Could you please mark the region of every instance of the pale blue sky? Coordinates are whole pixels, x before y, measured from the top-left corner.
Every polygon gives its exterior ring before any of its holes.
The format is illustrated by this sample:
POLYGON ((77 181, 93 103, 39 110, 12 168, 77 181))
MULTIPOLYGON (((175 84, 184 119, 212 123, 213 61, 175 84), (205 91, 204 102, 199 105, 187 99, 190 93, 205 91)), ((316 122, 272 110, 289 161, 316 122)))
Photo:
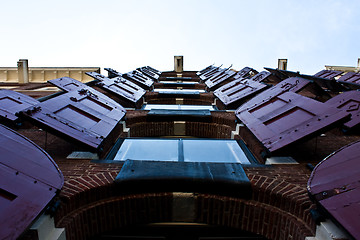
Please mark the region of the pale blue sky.
POLYGON ((59 1, 41 0, 29 0, 6 1, 2 0, 0 18, 1 30, 0 49, 1 47, 0 66, 15 67, 19 58, 28 58, 30 67, 52 66, 73 67, 87 66, 110 67, 122 72, 127 72, 141 66, 149 65, 162 71, 173 70, 173 55, 184 55, 184 70, 199 70, 213 63, 227 67, 231 65, 238 70, 246 66, 253 67, 259 71, 266 67, 277 68, 277 58, 288 58, 288 69, 302 73, 313 74, 323 69, 325 65, 355 66, 360 54, 360 0, 282 0, 278 1, 262 0, 247 1, 243 0, 114 0, 97 1, 93 0, 65 0, 59 1))

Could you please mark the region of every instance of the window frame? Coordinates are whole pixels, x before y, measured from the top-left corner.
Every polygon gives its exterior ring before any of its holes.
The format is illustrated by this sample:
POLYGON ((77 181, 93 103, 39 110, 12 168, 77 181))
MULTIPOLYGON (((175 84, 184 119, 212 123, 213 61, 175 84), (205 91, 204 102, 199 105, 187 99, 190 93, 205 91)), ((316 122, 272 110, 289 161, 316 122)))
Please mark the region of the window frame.
POLYGON ((200 111, 204 110, 208 110, 211 112, 215 111, 219 111, 219 110, 216 105, 196 105, 178 104, 150 104, 146 103, 142 105, 141 110, 144 110, 149 111, 157 109, 164 110, 174 110, 185 111, 189 110, 193 111, 200 110, 200 111), (160 106, 164 106, 164 107, 168 106, 172 106, 175 108, 163 108, 160 106), (152 105, 154 106, 150 109, 146 109, 148 105, 152 105), (202 108, 204 109, 197 109, 194 107, 197 107, 202 108), (185 110, 181 108, 184 106, 185 110), (189 106, 190 106, 190 108, 188 108, 189 106), (210 109, 211 107, 212 109, 212 110, 210 109), (193 107, 195 108, 191 108, 192 107, 193 107))
MULTIPOLYGON (((137 139, 142 140, 146 139, 151 140, 179 140, 178 144, 182 144, 182 141, 179 141, 180 140, 193 140, 200 141, 204 140, 223 141, 236 141, 239 146, 239 147, 243 152, 249 162, 250 163, 230 162, 218 162, 221 163, 231 163, 240 164, 244 166, 248 166, 259 165, 259 163, 251 152, 250 150, 242 140, 238 139, 226 139, 204 138, 188 138, 190 139, 184 138, 160 138, 148 137, 150 138, 142 137, 131 137, 129 138, 119 138, 112 148, 103 160, 108 162, 119 163, 123 163, 127 160, 114 160, 114 159, 121 147, 125 140, 130 139, 137 139)), ((183 153, 184 148, 182 148, 182 151, 178 151, 178 161, 172 161, 175 162, 182 162, 179 160, 184 159, 184 153, 184 151, 183 153)), ((215 163, 213 162, 207 162, 203 161, 206 163, 215 163)), ((196 162, 194 161, 186 161, 189 162, 196 162)), ((142 159, 138 159, 136 160, 140 160, 142 159)), ((163 160, 158 160, 161 161, 163 160)))

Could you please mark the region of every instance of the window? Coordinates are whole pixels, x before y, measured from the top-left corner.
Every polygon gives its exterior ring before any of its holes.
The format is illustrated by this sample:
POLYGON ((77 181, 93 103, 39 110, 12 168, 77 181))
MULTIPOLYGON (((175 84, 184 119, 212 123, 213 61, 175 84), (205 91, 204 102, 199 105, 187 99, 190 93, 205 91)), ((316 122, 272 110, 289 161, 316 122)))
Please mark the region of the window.
POLYGON ((152 91, 157 92, 163 94, 194 94, 205 93, 206 91, 202 89, 155 89, 152 91))
POLYGON ((149 111, 154 109, 169 110, 204 110, 215 111, 217 110, 216 106, 210 105, 180 105, 162 104, 146 104, 141 108, 144 110, 149 110, 149 111))
POLYGON ((210 162, 233 163, 250 164, 255 161, 254 157, 251 154, 242 141, 217 139, 138 139, 133 139, 123 139, 119 147, 109 154, 115 157, 108 157, 107 159, 112 159, 115 161, 124 161, 128 159, 135 160, 173 161, 192 162, 210 162))
POLYGON ((202 140, 189 139, 183 140, 184 156, 184 161, 195 162, 231 162, 247 164, 250 163, 247 157, 242 149, 236 140, 202 140))
POLYGON ((148 160, 171 161, 177 161, 178 157, 178 140, 162 139, 125 139, 115 156, 114 160, 119 161, 123 161, 127 159, 140 160, 148 160))
MULTIPOLYGON (((200 82, 191 81, 187 81, 185 82, 177 79, 183 79, 181 78, 174 78, 177 80, 170 81, 172 80, 160 81, 158 82, 166 85, 167 84, 174 84, 189 85, 194 85, 199 83, 200 82)), ((167 79, 169 79, 168 77, 167 79)))

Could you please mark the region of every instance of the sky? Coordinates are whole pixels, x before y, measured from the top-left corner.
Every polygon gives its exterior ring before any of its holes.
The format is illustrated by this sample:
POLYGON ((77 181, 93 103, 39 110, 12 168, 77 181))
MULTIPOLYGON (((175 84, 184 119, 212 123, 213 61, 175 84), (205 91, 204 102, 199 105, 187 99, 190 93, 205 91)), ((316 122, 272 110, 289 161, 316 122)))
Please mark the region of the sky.
POLYGON ((204 0, 63 0, 59 1, 45 0, 24 0, 10 1, 0 0, 1 4, 0 24, 1 28, 0 47, 0 67, 15 67, 19 59, 29 59, 29 67, 109 67, 123 73, 142 66, 150 66, 162 71, 171 71, 174 67, 174 55, 184 55, 184 70, 200 70, 212 64, 228 67, 232 64, 234 69, 239 70, 246 66, 262 71, 264 67, 276 68, 278 58, 288 58, 288 70, 309 74, 314 74, 323 69, 325 65, 356 66, 360 53, 360 0, 352 0, 204 0))

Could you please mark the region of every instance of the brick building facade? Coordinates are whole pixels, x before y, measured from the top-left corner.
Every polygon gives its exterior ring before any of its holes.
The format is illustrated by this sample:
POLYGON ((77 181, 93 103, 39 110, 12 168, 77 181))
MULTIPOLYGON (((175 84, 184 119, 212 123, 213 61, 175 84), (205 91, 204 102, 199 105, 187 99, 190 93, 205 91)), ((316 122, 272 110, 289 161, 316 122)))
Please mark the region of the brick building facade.
MULTIPOLYGON (((316 221, 311 212, 318 207, 310 200, 307 189, 307 185, 313 166, 330 154, 340 148, 359 139, 358 131, 343 133, 339 124, 321 130, 270 155, 263 144, 246 125, 241 124, 235 113, 235 109, 223 109, 212 111, 208 117, 173 115, 165 116, 161 115, 149 116, 149 110, 144 110, 143 104, 198 105, 224 107, 213 93, 214 89, 209 89, 194 71, 185 71, 179 72, 172 71, 161 73, 152 86, 145 94, 140 101, 133 106, 126 106, 126 115, 119 124, 110 145, 115 145, 119 138, 162 138, 233 139, 243 141, 255 159, 257 164, 246 164, 242 166, 251 186, 251 190, 247 197, 241 197, 241 191, 248 191, 240 185, 230 185, 218 193, 202 191, 179 191, 164 181, 156 181, 152 184, 163 184, 165 188, 142 188, 141 184, 135 185, 130 189, 114 181, 124 166, 124 161, 104 160, 112 147, 103 151, 89 150, 97 155, 86 154, 81 157, 71 157, 70 153, 77 152, 88 153, 89 149, 73 139, 65 138, 53 131, 37 127, 25 121, 16 131, 34 142, 46 151, 55 161, 64 176, 64 184, 60 192, 50 204, 58 206, 52 214, 56 228, 65 228, 66 239, 124 239, 129 236, 147 239, 211 239, 225 239, 229 237, 236 239, 303 239, 316 235, 316 221), (195 97, 185 94, 162 94, 152 89, 168 89, 168 85, 161 82, 172 80, 178 84, 183 78, 182 82, 197 82, 189 86, 184 85, 175 89, 180 90, 189 89, 206 90, 195 97), (296 164, 268 162, 273 157, 277 159, 294 159, 296 164), (211 237, 205 232, 211 232, 211 237)), ((321 100, 324 96, 309 88, 299 94, 307 97, 321 100)), ((30 229, 24 232, 21 239, 38 239, 36 231, 30 229)), ((266 80, 267 84, 276 85, 282 80, 273 73, 271 78, 266 80)), ((114 99, 119 100, 110 92, 104 91, 98 85, 88 85, 114 99)), ((178 185, 182 184, 183 179, 178 179, 178 185)), ((48 92, 36 97, 45 97, 48 92)), ((19 90, 30 86, 19 86, 19 90)))

